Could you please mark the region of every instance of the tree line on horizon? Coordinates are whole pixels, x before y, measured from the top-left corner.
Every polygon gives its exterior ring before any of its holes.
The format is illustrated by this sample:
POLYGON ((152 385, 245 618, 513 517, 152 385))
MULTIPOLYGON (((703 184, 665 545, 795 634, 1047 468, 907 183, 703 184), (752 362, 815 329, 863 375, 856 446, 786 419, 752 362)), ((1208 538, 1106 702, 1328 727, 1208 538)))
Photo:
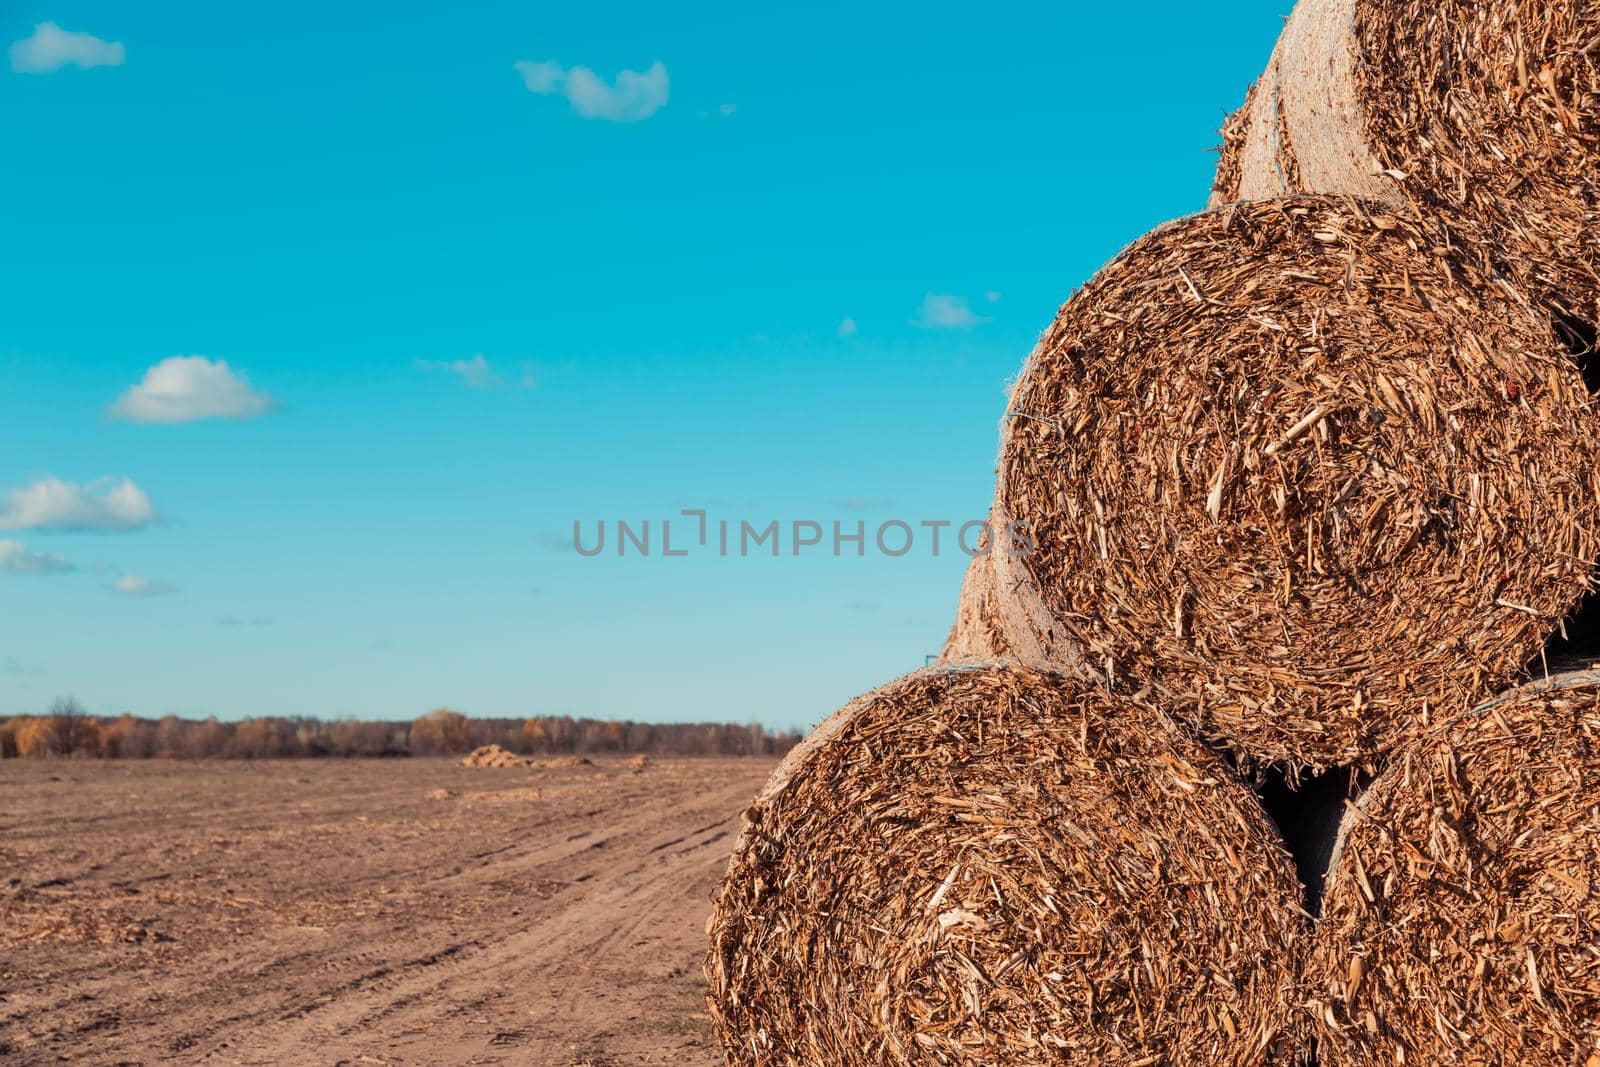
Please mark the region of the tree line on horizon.
POLYGON ((448 709, 437 709, 411 721, 322 720, 308 717, 264 717, 232 722, 180 718, 173 714, 154 720, 129 714, 113 717, 91 716, 70 699, 56 701, 44 715, 21 715, 0 721, 0 758, 84 758, 251 759, 345 757, 416 757, 461 755, 491 743, 524 755, 778 756, 788 751, 801 737, 794 731, 771 733, 757 723, 660 724, 553 716, 520 719, 476 718, 448 709))

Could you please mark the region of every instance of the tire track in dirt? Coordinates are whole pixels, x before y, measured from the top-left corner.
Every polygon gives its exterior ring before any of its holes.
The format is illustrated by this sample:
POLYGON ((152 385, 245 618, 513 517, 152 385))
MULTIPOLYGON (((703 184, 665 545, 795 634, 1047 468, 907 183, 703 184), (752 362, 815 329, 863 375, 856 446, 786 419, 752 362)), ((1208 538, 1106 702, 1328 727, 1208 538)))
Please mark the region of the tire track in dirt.
POLYGON ((0 809, 8 810, 7 859, 15 859, 16 881, 0 895, 0 922, 0 1061, 10 1063, 351 1063, 716 1064, 703 1004, 703 928, 740 813, 773 768, 767 760, 659 760, 640 775, 606 762, 597 768, 471 771, 440 761, 260 764, 239 775, 228 765, 72 765, 72 782, 49 781, 48 765, 0 764, 0 809), (152 934, 143 944, 100 944, 26 923, 73 910, 134 915, 152 934))
POLYGON ((655 1055, 659 1033, 635 1034, 640 1029, 669 1030, 668 1056, 628 1062, 685 1062, 684 1049, 708 1048, 701 1018, 699 959, 711 889, 720 876, 737 818, 749 795, 743 782, 725 795, 643 809, 587 811, 585 817, 609 819, 608 836, 506 854, 472 877, 480 879, 518 871, 540 879, 569 872, 580 878, 555 898, 553 910, 527 926, 452 959, 450 967, 398 972, 385 980, 335 998, 285 1028, 256 1029, 248 1046, 232 1050, 251 1063, 256 1049, 326 1048, 354 1040, 363 1055, 379 1055, 387 1045, 361 1039, 373 1026, 398 1021, 413 1034, 444 1028, 472 1028, 478 1011, 491 1044, 477 1055, 494 1057, 512 1048, 540 1063, 567 1063, 575 1048, 587 1056, 655 1055), (661 851, 664 832, 672 844, 712 830, 712 836, 651 863, 645 860, 661 851), (555 994, 548 1018, 541 1020, 535 987, 541 983, 555 994), (633 1001, 621 1010, 614 1006, 614 988, 632 986, 633 1001), (464 1000, 457 990, 493 990, 464 1000), (695 828, 689 836, 671 831, 686 824, 695 828), (661 961, 640 972, 639 960, 661 961))

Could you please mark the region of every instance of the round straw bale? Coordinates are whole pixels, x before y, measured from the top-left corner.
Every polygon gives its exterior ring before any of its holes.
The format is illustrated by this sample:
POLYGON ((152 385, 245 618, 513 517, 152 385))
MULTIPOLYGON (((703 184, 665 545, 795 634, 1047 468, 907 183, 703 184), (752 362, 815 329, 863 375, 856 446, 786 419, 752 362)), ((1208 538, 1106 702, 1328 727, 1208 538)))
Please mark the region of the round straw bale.
POLYGON ((709 926, 709 1006, 731 1064, 823 1064, 859 1067, 905 1064, 1235 1065, 1303 1062, 1308 1025, 1300 999, 1296 960, 1308 931, 1291 862, 1255 799, 1220 760, 1159 714, 1027 668, 990 664, 922 670, 860 698, 828 720, 791 754, 749 810, 709 926))
POLYGON ((994 573, 989 553, 974 557, 964 577, 958 604, 956 618, 940 656, 941 663, 953 663, 966 660, 1007 659, 1008 654, 998 613, 999 609, 993 578, 994 573))
POLYGON ((1531 291, 1592 326, 1600 316, 1600 5, 1590 0, 1301 0, 1286 25, 1268 70, 1231 126, 1246 133, 1225 143, 1217 185, 1247 199, 1304 192, 1345 193, 1406 203, 1484 225, 1508 252, 1503 267, 1524 276, 1531 291))
POLYGON ((1583 1067, 1600 1063, 1600 673, 1586 672, 1530 684, 1403 747, 1349 815, 1329 881, 1308 975, 1323 1067, 1408 1064, 1518 1064, 1524 1067, 1583 1067))
POLYGON ((1175 222, 1137 241, 1068 301, 1034 351, 1012 396, 1000 461, 996 521, 1027 523, 1037 544, 1030 555, 993 554, 1005 641, 1015 657, 1152 697, 1249 762, 1315 768, 1368 763, 1436 707, 1467 706, 1517 677, 1588 589, 1600 516, 1600 420, 1578 371, 1538 316, 1486 282, 1471 246, 1451 244, 1430 224, 1347 199, 1294 198, 1234 205, 1175 222))

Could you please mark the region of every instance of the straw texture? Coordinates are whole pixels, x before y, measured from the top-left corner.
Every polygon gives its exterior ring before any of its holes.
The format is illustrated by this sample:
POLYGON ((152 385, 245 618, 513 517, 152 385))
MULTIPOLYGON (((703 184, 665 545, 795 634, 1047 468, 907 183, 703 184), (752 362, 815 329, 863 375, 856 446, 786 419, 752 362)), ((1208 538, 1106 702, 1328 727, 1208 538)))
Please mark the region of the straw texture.
POLYGON ((1600 673, 1588 672, 1526 687, 1439 729, 1402 750, 1350 815, 1325 899, 1310 972, 1322 1067, 1389 1067, 1394 1064, 1517 1064, 1526 1067, 1582 1067, 1600 1064, 1600 799, 1600 673))
POLYGON ((1485 252, 1436 225, 1349 199, 1296 198, 1239 204, 1172 223, 1138 240, 1068 301, 1033 353, 1013 393, 1000 459, 996 520, 1028 522, 1038 547, 1027 557, 993 556, 1004 641, 1014 656, 1154 700, 1249 762, 1299 769, 1368 763, 1428 718, 1430 708, 1467 706, 1517 677, 1588 588, 1595 550, 1600 423, 1579 373, 1540 316, 1486 273, 1485 252))
POLYGON ((968 568, 962 584, 955 621, 939 658, 941 663, 953 663, 967 660, 1008 659, 1009 655, 999 611, 993 564, 989 552, 974 558, 968 568))
POLYGON ((1076 1064, 1130 1067, 1304 1063, 1304 1018, 1295 971, 1308 932, 1291 863, 1253 796, 1220 761, 1161 716, 1028 668, 992 665, 920 671, 859 699, 827 721, 788 758, 749 811, 710 924, 709 1005, 731 1064, 1076 1064))
POLYGON ((1228 127, 1244 134, 1225 139, 1215 198, 1261 198, 1301 192, 1348 193, 1447 214, 1461 225, 1479 225, 1506 252, 1501 267, 1562 314, 1594 323, 1600 316, 1600 16, 1600 5, 1590 0, 1300 0, 1284 30, 1268 70, 1228 127))

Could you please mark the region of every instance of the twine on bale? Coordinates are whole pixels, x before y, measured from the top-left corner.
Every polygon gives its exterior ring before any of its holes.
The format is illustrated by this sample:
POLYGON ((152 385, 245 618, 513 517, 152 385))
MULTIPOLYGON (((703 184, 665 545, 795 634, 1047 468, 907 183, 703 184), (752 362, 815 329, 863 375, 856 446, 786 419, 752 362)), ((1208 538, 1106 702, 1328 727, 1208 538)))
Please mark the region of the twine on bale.
POLYGON ((1401 750, 1348 817, 1329 882, 1309 975, 1322 1067, 1409 1064, 1519 1064, 1528 1067, 1600 1067, 1600 792, 1600 672, 1583 672, 1527 686, 1448 724, 1401 750))
POLYGON ((1592 0, 1548 0, 1535 4, 1502 0, 1301 0, 1286 25, 1268 70, 1228 126, 1245 134, 1226 139, 1216 187, 1218 199, 1255 199, 1301 192, 1354 194, 1446 213, 1483 226, 1507 250, 1502 265, 1563 316, 1600 322, 1600 49, 1600 6, 1592 0))
POLYGON ((856 1067, 908 1064, 1256 1065, 1304 1063, 1305 1025, 1295 973, 1307 926, 1292 865, 1255 799, 1216 757, 1159 714, 1027 668, 990 665, 925 669, 858 699, 824 723, 790 755, 749 810, 709 926, 708 1003, 731 1064, 822 1064, 856 1067))
POLYGON ((1250 763, 1298 770, 1368 764, 1438 707, 1467 706, 1518 676, 1589 587, 1600 508, 1600 420, 1577 368, 1517 294, 1487 280, 1482 251, 1432 224, 1353 200, 1311 197, 1237 204, 1172 223, 1138 240, 1069 300, 1032 354, 1012 397, 1001 454, 995 521, 1025 521, 1037 544, 1031 556, 994 555, 1005 640, 1015 656, 1153 699, 1250 763))

